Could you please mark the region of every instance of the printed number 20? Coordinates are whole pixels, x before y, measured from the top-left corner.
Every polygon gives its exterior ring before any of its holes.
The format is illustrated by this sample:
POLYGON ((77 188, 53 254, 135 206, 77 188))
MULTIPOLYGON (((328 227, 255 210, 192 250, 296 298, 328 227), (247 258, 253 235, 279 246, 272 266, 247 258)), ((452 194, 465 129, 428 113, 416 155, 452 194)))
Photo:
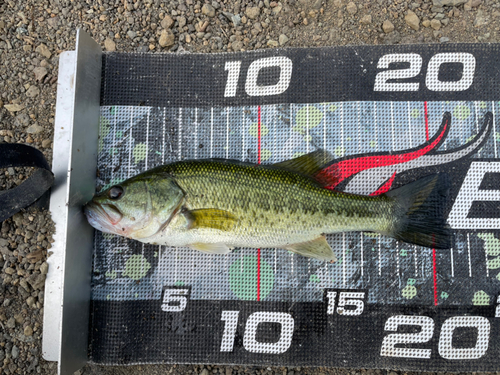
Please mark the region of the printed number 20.
MULTIPOLYGON (((490 327, 490 323, 487 318, 479 316, 455 316, 447 319, 442 325, 438 345, 438 351, 441 357, 448 359, 477 359, 482 357, 486 352, 489 345, 490 327), (476 341, 474 347, 458 348, 453 346, 453 336, 455 329, 461 327, 469 327, 477 329, 476 341)), ((425 343, 430 341, 434 333, 434 321, 430 317, 424 316, 414 316, 399 315, 390 317, 386 322, 385 327, 385 331, 397 331, 400 325, 420 326, 420 332, 416 333, 395 333, 385 336, 382 345, 380 355, 391 357, 420 358, 430 359, 431 355, 431 349, 399 347, 394 346, 400 344, 410 344, 425 343)))
MULTIPOLYGON (((475 57, 469 53, 440 53, 433 56, 428 63, 426 78, 425 82, 428 89, 432 91, 462 91, 466 90, 471 86, 473 81, 476 63, 475 57), (462 64, 463 68, 461 80, 456 81, 443 81, 439 80, 439 69, 443 63, 458 63, 462 64)), ((387 69, 391 63, 404 62, 410 63, 410 67, 406 69, 386 70, 378 73, 375 78, 374 91, 418 91, 420 83, 416 82, 388 82, 388 80, 397 79, 404 79, 416 77, 420 73, 422 66, 422 57, 414 53, 409 53, 405 54, 390 54, 382 56, 378 62, 377 69, 387 69)))
MULTIPOLYGON (((286 91, 290 83, 292 72, 293 63, 288 57, 282 56, 277 56, 273 57, 263 58, 253 61, 249 66, 246 77, 245 86, 246 93, 250 96, 260 96, 279 95, 286 91), (271 67, 280 67, 280 74, 278 82, 273 85, 261 86, 257 85, 258 76, 261 69, 271 67)), ((241 61, 228 61, 225 65, 225 69, 228 73, 225 90, 224 97, 232 97, 236 96, 238 85, 241 65, 241 61)))

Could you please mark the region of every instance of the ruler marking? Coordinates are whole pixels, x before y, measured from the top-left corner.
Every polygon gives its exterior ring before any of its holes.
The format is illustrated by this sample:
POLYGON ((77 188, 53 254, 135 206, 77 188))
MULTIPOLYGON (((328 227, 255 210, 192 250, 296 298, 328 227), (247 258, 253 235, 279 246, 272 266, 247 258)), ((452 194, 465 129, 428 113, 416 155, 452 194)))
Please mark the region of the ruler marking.
POLYGON ((198 108, 195 108, 195 117, 194 126, 195 124, 194 135, 195 140, 194 143, 194 158, 197 159, 198 155, 197 156, 198 146, 198 108))
POLYGON ((309 143, 310 145, 309 136, 309 104, 307 104, 306 107, 306 152, 309 153, 309 143))
POLYGON ((361 234, 361 276, 364 276, 364 236, 362 231, 361 234))
POLYGON ((134 107, 131 107, 130 127, 129 140, 129 162, 127 174, 127 178, 131 177, 130 176, 130 171, 132 167, 132 154, 133 126, 133 115, 134 107))
POLYGON ((212 159, 213 155, 213 108, 211 108, 211 120, 210 137, 210 156, 212 159))
MULTIPOLYGON (((229 159, 229 111, 230 113, 229 106, 226 111, 226 159, 229 159)), ((259 124, 259 139, 260 137, 260 122, 259 124)))
POLYGON ((345 233, 346 232, 342 233, 343 237, 343 259, 342 263, 343 267, 343 284, 345 287, 346 283, 346 265, 347 261, 346 252, 346 242, 345 233))
POLYGON ((494 150, 495 158, 499 157, 498 156, 497 150, 497 146, 496 135, 497 135, 496 130, 495 119, 496 121, 495 108, 495 103, 496 102, 492 101, 493 123, 493 138, 494 150))
POLYGON ((467 234, 467 239, 468 257, 469 275, 469 277, 472 277, 471 257, 470 250, 470 236, 468 232, 467 234))
POLYGON ((451 248, 450 251, 451 267, 451 276, 454 277, 454 259, 453 248, 451 248))
POLYGON ((149 129, 150 115, 151 107, 148 108, 146 127, 146 147, 145 164, 145 168, 147 171, 148 167, 148 163, 149 145, 149 129))
POLYGON ((379 233, 378 238, 378 256, 379 260, 378 263, 379 272, 379 276, 381 276, 382 272, 382 268, 381 251, 381 236, 379 233))

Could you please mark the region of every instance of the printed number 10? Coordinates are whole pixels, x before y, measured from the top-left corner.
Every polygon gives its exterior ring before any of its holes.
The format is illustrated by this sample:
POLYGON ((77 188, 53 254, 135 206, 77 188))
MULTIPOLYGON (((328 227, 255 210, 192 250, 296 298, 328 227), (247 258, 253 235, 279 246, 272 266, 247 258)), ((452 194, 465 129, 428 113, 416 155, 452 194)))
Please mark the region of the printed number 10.
MULTIPOLYGON (((290 83, 292 72, 293 63, 288 57, 282 56, 275 56, 256 60, 251 63, 248 69, 245 82, 245 90, 248 96, 260 96, 279 95, 286 91, 290 83), (263 68, 270 68, 273 67, 280 67, 280 73, 278 83, 271 85, 261 86, 257 85, 259 73, 263 68)), ((225 69, 228 73, 225 90, 224 97, 232 97, 236 96, 240 73, 241 61, 228 61, 225 65, 225 69)))

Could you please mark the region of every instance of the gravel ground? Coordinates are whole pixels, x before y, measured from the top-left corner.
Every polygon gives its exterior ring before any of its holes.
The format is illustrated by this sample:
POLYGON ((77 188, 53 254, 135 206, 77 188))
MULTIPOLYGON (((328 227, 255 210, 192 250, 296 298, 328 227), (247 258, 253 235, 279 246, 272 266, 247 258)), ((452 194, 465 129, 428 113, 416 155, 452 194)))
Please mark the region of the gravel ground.
MULTIPOLYGON (((249 0, 85 0, 30 0, 26 1, 0 0, 0 142, 29 144, 39 149, 51 161, 58 58, 61 51, 74 49, 76 28, 83 28, 108 51, 174 52, 180 50, 196 52, 223 52, 278 47, 301 47, 358 44, 434 43, 459 42, 500 42, 500 2, 496 0, 382 0, 347 1, 343 0, 298 0, 265 1, 249 0)), ((0 374, 56 373, 56 364, 43 361, 41 353, 44 283, 54 228, 48 212, 31 209, 17 214, 0 224, 0 374)), ((88 365, 77 374, 132 374, 146 372, 152 374, 222 374, 251 373, 294 375, 303 374, 386 374, 388 371, 354 371, 318 368, 281 368, 230 366, 185 366, 181 365, 108 367, 88 365)), ((9 189, 21 183, 32 172, 25 168, 0 169, 0 190, 9 189)), ((391 370, 388 375, 399 375, 391 370)))

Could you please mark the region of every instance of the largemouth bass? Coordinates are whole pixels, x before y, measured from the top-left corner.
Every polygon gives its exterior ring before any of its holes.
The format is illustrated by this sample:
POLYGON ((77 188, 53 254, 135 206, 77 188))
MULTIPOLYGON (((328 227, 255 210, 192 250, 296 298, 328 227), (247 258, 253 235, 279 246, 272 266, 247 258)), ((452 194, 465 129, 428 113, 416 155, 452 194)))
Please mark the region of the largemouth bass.
POLYGON ((281 248, 309 257, 325 260, 337 260, 324 234, 349 231, 372 231, 414 244, 436 248, 451 248, 452 235, 442 215, 448 187, 445 179, 438 175, 431 175, 378 196, 362 196, 324 189, 331 181, 320 173, 325 163, 331 159, 328 153, 320 150, 295 159, 272 165, 263 165, 220 159, 182 161, 154 168, 129 179, 98 194, 85 206, 84 210, 90 224, 100 231, 116 234, 154 245, 185 246, 204 252, 224 254, 236 247, 281 248))

